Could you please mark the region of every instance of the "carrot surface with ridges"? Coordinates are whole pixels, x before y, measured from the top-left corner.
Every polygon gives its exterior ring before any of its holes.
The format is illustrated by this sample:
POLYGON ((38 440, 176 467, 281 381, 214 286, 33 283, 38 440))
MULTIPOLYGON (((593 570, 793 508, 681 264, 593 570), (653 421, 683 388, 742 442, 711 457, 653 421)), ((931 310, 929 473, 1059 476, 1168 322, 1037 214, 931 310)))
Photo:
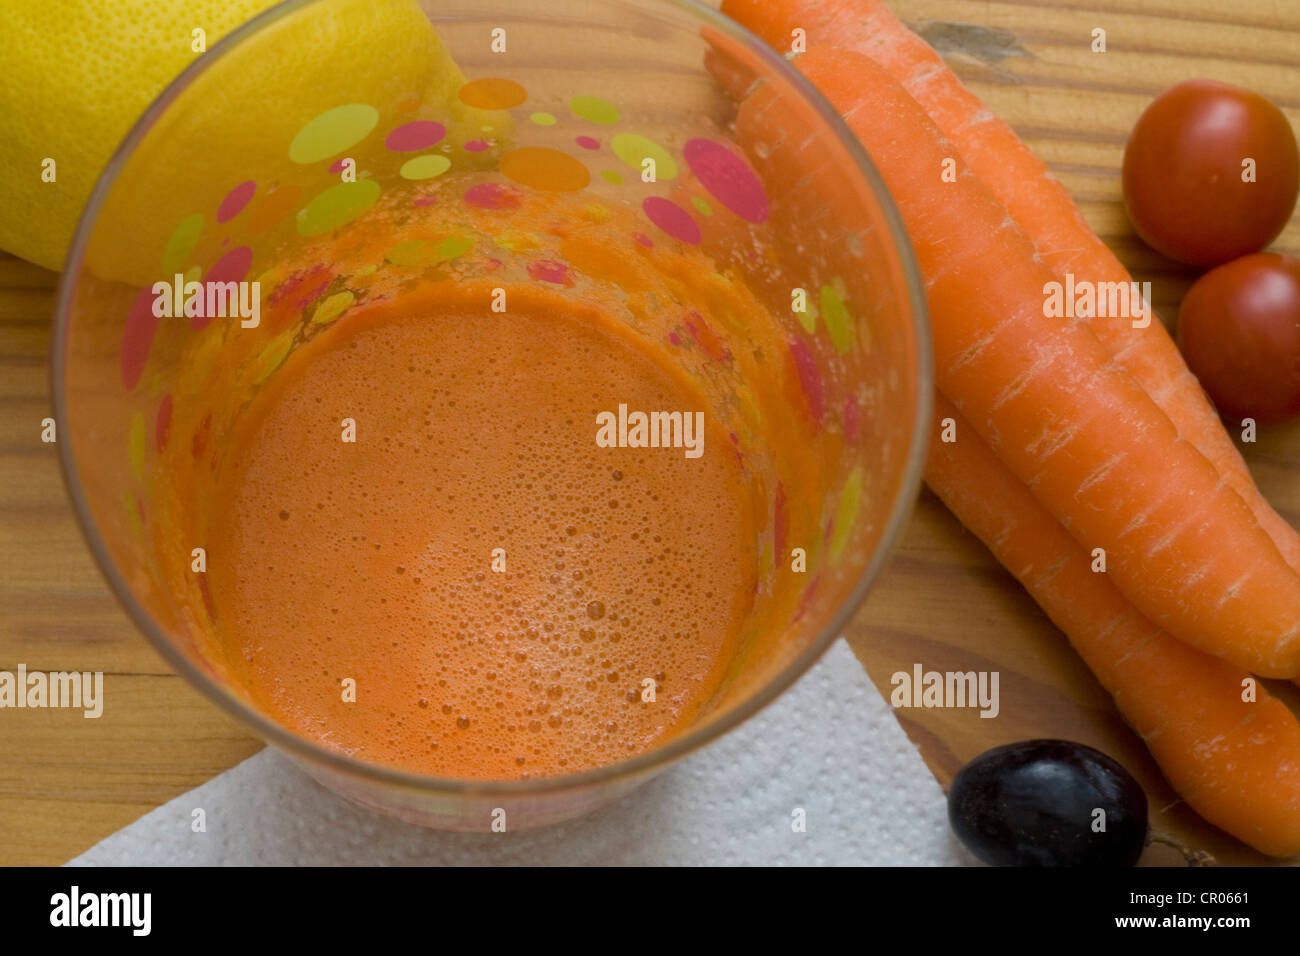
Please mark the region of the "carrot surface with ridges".
MULTIPOLYGON (((923 111, 892 77, 863 55, 816 49, 794 61, 841 113, 876 162, 900 209, 927 286, 939 387, 959 407, 990 446, 1086 549, 1102 548, 1115 583, 1141 611, 1178 638, 1264 676, 1294 677, 1300 670, 1300 577, 1290 568, 1240 497, 1222 482, 1215 468, 1178 434, 1171 422, 1082 324, 1043 315, 1043 290, 1054 274, 1035 256, 1033 246, 983 184, 968 172, 958 183, 940 184, 939 171, 952 150, 923 111)), ((740 107, 737 134, 752 141, 780 124, 779 98, 764 97, 761 84, 740 107)), ((767 143, 770 161, 789 173, 816 167, 816 142, 767 143)))
POLYGON ((1026 588, 1111 695, 1124 718, 1144 740, 1170 784, 1202 817, 1263 852, 1281 857, 1300 853, 1300 721, 1261 685, 1253 702, 1241 699, 1248 672, 1186 646, 1143 618, 1103 574, 1092 573, 1090 557, 983 443, 950 402, 936 396, 936 420, 954 419, 956 442, 933 441, 926 469, 927 483, 959 519, 1026 588))
MULTIPOLYGON (((780 52, 788 52, 794 27, 805 30, 808 49, 837 48, 865 54, 896 78, 921 106, 1032 241, 1038 253, 1059 279, 1069 273, 1093 283, 1130 283, 1128 271, 1087 224, 1067 190, 1006 123, 989 111, 946 65, 935 49, 901 23, 882 0, 845 0, 831 5, 809 0, 723 0, 722 11, 747 27, 780 52)), ((1300 572, 1300 535, 1273 509, 1256 488, 1245 463, 1164 326, 1154 318, 1146 328, 1134 328, 1128 317, 1085 319, 1103 345, 1166 413, 1182 437, 1194 445, 1216 468, 1226 483, 1242 497, 1292 568, 1300 572)))

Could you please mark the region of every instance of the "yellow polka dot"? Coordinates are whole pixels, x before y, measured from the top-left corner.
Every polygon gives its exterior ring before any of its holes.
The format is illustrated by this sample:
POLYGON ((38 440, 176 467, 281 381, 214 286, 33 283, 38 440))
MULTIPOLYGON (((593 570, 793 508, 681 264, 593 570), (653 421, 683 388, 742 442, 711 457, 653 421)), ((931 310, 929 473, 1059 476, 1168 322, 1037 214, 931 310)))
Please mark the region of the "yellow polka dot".
POLYGON ((343 290, 323 300, 313 313, 312 322, 316 324, 326 324, 334 321, 353 304, 355 298, 352 292, 348 290, 343 290))
POLYGON ((421 180, 435 177, 448 170, 451 166, 451 160, 444 155, 438 154, 416 156, 404 163, 400 170, 400 175, 404 178, 410 180, 421 180))

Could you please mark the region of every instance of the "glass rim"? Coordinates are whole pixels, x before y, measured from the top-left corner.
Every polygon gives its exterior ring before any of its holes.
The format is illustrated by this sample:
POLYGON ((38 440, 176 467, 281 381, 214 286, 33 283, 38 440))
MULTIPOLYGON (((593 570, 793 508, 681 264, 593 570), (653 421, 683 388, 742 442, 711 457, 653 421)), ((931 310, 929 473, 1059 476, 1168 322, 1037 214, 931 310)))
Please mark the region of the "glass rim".
MULTIPOLYGON (((750 30, 697 0, 651 0, 681 11, 738 42, 784 80, 810 106, 853 161, 881 211, 906 287, 916 359, 916 417, 906 450, 907 459, 889 516, 875 549, 855 584, 824 628, 808 646, 760 688, 720 716, 633 757, 575 773, 518 780, 483 780, 432 776, 363 760, 325 747, 282 726, 224 688, 182 654, 135 597, 109 553, 78 480, 70 430, 66 429, 65 362, 71 300, 90 233, 106 198, 130 156, 173 101, 209 65, 284 16, 325 0, 285 0, 238 26, 191 63, 158 94, 121 141, 101 173, 80 217, 59 278, 51 352, 51 390, 55 421, 68 438, 57 443, 61 475, 81 531, 102 575, 127 615, 171 667, 193 687, 264 740, 296 758, 341 774, 430 793, 454 796, 534 796, 609 784, 661 770, 737 728, 783 694, 821 658, 859 609, 895 549, 919 495, 933 409, 933 361, 927 304, 913 249, 893 199, 869 155, 832 106, 800 72, 750 30)), ((646 0, 601 0, 602 4, 624 6, 646 0)))

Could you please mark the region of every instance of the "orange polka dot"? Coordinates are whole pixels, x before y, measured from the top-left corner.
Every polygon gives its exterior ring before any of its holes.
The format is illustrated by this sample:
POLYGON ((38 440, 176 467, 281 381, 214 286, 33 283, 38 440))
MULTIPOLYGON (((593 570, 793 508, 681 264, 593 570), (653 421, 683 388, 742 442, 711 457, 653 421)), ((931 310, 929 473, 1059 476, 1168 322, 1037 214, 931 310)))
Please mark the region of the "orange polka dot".
POLYGON ((579 160, 559 150, 542 147, 524 147, 507 152, 500 161, 500 169, 503 174, 521 185, 548 191, 576 191, 584 188, 590 183, 590 175, 587 169, 579 160))
POLYGON ((397 112, 406 113, 413 112, 419 107, 421 102, 419 97, 414 95, 410 95, 397 103, 395 108, 397 112))
POLYGON ((254 207, 249 216, 248 231, 255 234, 267 230, 287 214, 296 208, 304 190, 296 184, 289 184, 280 187, 267 194, 263 200, 254 207))
POLYGON ((516 82, 502 78, 484 78, 469 82, 459 90, 458 96, 463 103, 473 108, 493 110, 498 109, 508 109, 523 103, 527 97, 526 89, 516 82))

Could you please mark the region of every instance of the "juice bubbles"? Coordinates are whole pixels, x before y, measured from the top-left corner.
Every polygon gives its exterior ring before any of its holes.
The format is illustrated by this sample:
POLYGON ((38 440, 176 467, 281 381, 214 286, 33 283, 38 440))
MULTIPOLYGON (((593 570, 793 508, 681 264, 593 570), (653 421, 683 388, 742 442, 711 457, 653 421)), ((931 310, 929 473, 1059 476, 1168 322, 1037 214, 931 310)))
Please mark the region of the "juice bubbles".
POLYGON ((681 373, 661 365, 592 309, 577 317, 507 286, 508 312, 493 313, 444 284, 424 287, 351 314, 292 357, 247 413, 235 435, 213 525, 210 586, 235 662, 256 700, 283 725, 357 757, 448 777, 495 779, 560 774, 616 761, 652 746, 697 712, 717 689, 751 606, 756 582, 756 546, 740 470, 726 433, 709 420, 698 458, 677 447, 599 447, 596 414, 617 407, 690 413, 706 404, 681 373))
POLYGON ((261 273, 263 313, 256 329, 214 321, 186 339, 158 466, 166 481, 151 503, 150 542, 164 586, 181 600, 195 650, 220 679, 279 725, 358 759, 456 779, 520 779, 580 772, 658 748, 712 711, 740 681, 786 653, 779 637, 810 626, 851 580, 837 571, 861 496, 862 476, 844 462, 858 399, 827 407, 832 382, 818 379, 811 348, 765 308, 751 286, 770 271, 759 258, 743 272, 668 236, 648 237, 636 210, 556 192, 528 192, 472 174, 444 177, 420 192, 388 195, 343 229, 300 245, 261 273), (672 418, 663 441, 635 440, 637 414, 672 418), (206 548, 206 570, 186 564, 196 542, 206 548), (843 481, 834 497, 807 492, 843 481))

